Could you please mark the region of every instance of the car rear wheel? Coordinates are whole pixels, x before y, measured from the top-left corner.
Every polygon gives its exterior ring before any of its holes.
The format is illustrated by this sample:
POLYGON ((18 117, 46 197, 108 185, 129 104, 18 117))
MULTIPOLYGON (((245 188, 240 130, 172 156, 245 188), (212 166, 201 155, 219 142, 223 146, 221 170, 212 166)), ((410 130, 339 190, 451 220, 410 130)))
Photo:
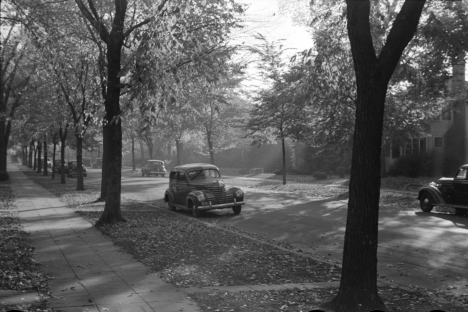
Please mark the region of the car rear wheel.
POLYGON ((169 211, 176 211, 176 207, 172 204, 170 199, 168 197, 167 203, 167 207, 169 211))
POLYGON ((236 207, 232 207, 232 209, 235 215, 236 215, 240 214, 242 207, 243 206, 234 206, 236 207))
POLYGON ((420 207, 423 212, 431 212, 434 206, 432 203, 432 199, 430 195, 427 193, 423 193, 420 198, 420 207))
POLYGON ((468 212, 468 210, 460 208, 455 208, 455 215, 460 216, 466 216, 468 212))
POLYGON ((191 211, 192 209, 192 214, 195 218, 199 218, 201 215, 201 211, 199 210, 197 205, 193 205, 191 211))

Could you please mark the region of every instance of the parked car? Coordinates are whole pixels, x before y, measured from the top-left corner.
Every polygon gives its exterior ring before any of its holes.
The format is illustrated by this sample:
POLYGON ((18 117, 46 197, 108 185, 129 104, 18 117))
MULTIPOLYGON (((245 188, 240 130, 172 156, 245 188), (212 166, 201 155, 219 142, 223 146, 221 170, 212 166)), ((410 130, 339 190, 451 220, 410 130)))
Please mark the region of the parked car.
MULTIPOLYGON (((61 174, 61 160, 55 160, 55 172, 59 174, 61 174)), ((68 174, 69 172, 69 167, 67 162, 65 162, 64 165, 64 170, 65 174, 68 174)))
POLYGON ((97 168, 102 168, 102 158, 96 158, 93 164, 92 163, 92 168, 96 169, 97 168))
POLYGON ((82 161, 83 165, 87 167, 91 167, 91 158, 89 157, 82 157, 82 161))
POLYGON ((165 193, 164 200, 167 204, 169 210, 174 211, 179 208, 191 211, 194 217, 198 218, 203 211, 218 209, 232 208, 235 215, 241 213, 241 207, 245 204, 244 199, 244 193, 242 189, 238 187, 232 187, 227 189, 221 177, 218 167, 210 164, 198 163, 176 166, 170 173, 169 178, 169 187, 165 193))
MULTIPOLYGON (((68 177, 72 177, 77 176, 78 172, 77 163, 77 161, 72 161, 68 162, 68 169, 69 167, 68 174, 67 172, 68 177)), ((82 164, 82 169, 83 177, 86 177, 87 175, 87 170, 82 164)))
POLYGON ((463 216, 468 214, 468 164, 461 166, 453 178, 442 177, 436 182, 432 182, 428 185, 421 188, 418 194, 418 199, 420 202, 420 208, 425 212, 430 212, 434 206, 447 207, 451 207, 455 209, 455 214, 458 215, 463 216))
POLYGON ((163 177, 165 176, 167 172, 164 163, 164 161, 158 160, 148 160, 146 164, 142 169, 141 167, 141 173, 144 178, 145 174, 148 177, 152 175, 159 176, 159 175, 163 177))

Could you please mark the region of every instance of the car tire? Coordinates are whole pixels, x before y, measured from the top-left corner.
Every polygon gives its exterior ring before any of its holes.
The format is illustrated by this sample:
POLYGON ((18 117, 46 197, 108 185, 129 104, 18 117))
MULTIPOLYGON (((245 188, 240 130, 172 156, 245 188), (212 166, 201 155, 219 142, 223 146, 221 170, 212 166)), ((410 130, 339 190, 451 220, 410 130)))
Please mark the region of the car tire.
POLYGON ((192 215, 196 218, 199 218, 201 215, 201 211, 199 210, 197 205, 193 205, 191 211, 192 211, 192 215))
POLYGON ((176 211, 177 208, 172 204, 169 198, 168 197, 167 203, 167 207, 169 211, 176 211))
POLYGON ((460 216, 466 216, 468 212, 468 210, 460 208, 455 208, 455 215, 460 216))
POLYGON ((427 212, 427 213, 431 212, 434 206, 432 203, 432 197, 426 192, 420 196, 420 207, 423 212, 427 212))
POLYGON ((236 207, 232 207, 232 209, 234 213, 234 215, 237 215, 241 213, 242 206, 234 206, 236 207))

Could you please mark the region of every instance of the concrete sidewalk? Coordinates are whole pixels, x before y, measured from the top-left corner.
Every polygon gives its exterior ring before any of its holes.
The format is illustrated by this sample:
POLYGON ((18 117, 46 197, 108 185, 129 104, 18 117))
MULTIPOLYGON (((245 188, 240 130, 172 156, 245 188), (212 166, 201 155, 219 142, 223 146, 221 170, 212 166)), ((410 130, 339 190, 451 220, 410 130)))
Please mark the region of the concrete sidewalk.
MULTIPOLYGON (((19 164, 7 164, 12 187, 16 195, 16 204, 19 209, 19 217, 24 230, 29 232, 36 255, 35 260, 42 264, 43 272, 54 277, 48 281, 52 295, 48 306, 64 312, 127 311, 162 311, 166 312, 179 311, 201 311, 195 303, 186 298, 183 292, 160 279, 156 273, 148 273, 146 268, 106 238, 90 223, 75 213, 50 192, 32 181, 20 171, 19 164)), ((20 304, 25 302, 14 302, 18 296, 3 296, 0 302, 20 304)))

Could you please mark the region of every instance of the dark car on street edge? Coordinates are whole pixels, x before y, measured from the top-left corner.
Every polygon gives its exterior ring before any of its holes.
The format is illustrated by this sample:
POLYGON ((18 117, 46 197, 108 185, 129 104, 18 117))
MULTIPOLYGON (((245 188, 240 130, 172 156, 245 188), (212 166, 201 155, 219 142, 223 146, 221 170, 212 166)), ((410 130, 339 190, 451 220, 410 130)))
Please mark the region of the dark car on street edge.
POLYGON ((468 214, 468 164, 465 165, 461 166, 453 178, 442 177, 436 182, 432 182, 428 185, 423 187, 419 190, 418 197, 422 211, 426 212, 430 212, 434 206, 451 207, 455 209, 455 215, 464 216, 468 214))
POLYGON ((174 211, 179 208, 191 211, 193 216, 198 218, 203 211, 218 209, 232 208, 235 215, 241 213, 241 207, 245 204, 244 199, 244 193, 242 189, 238 187, 232 187, 227 189, 221 177, 218 167, 211 164, 199 163, 178 166, 170 171, 169 180, 169 187, 165 193, 164 200, 167 204, 169 210, 174 211))

